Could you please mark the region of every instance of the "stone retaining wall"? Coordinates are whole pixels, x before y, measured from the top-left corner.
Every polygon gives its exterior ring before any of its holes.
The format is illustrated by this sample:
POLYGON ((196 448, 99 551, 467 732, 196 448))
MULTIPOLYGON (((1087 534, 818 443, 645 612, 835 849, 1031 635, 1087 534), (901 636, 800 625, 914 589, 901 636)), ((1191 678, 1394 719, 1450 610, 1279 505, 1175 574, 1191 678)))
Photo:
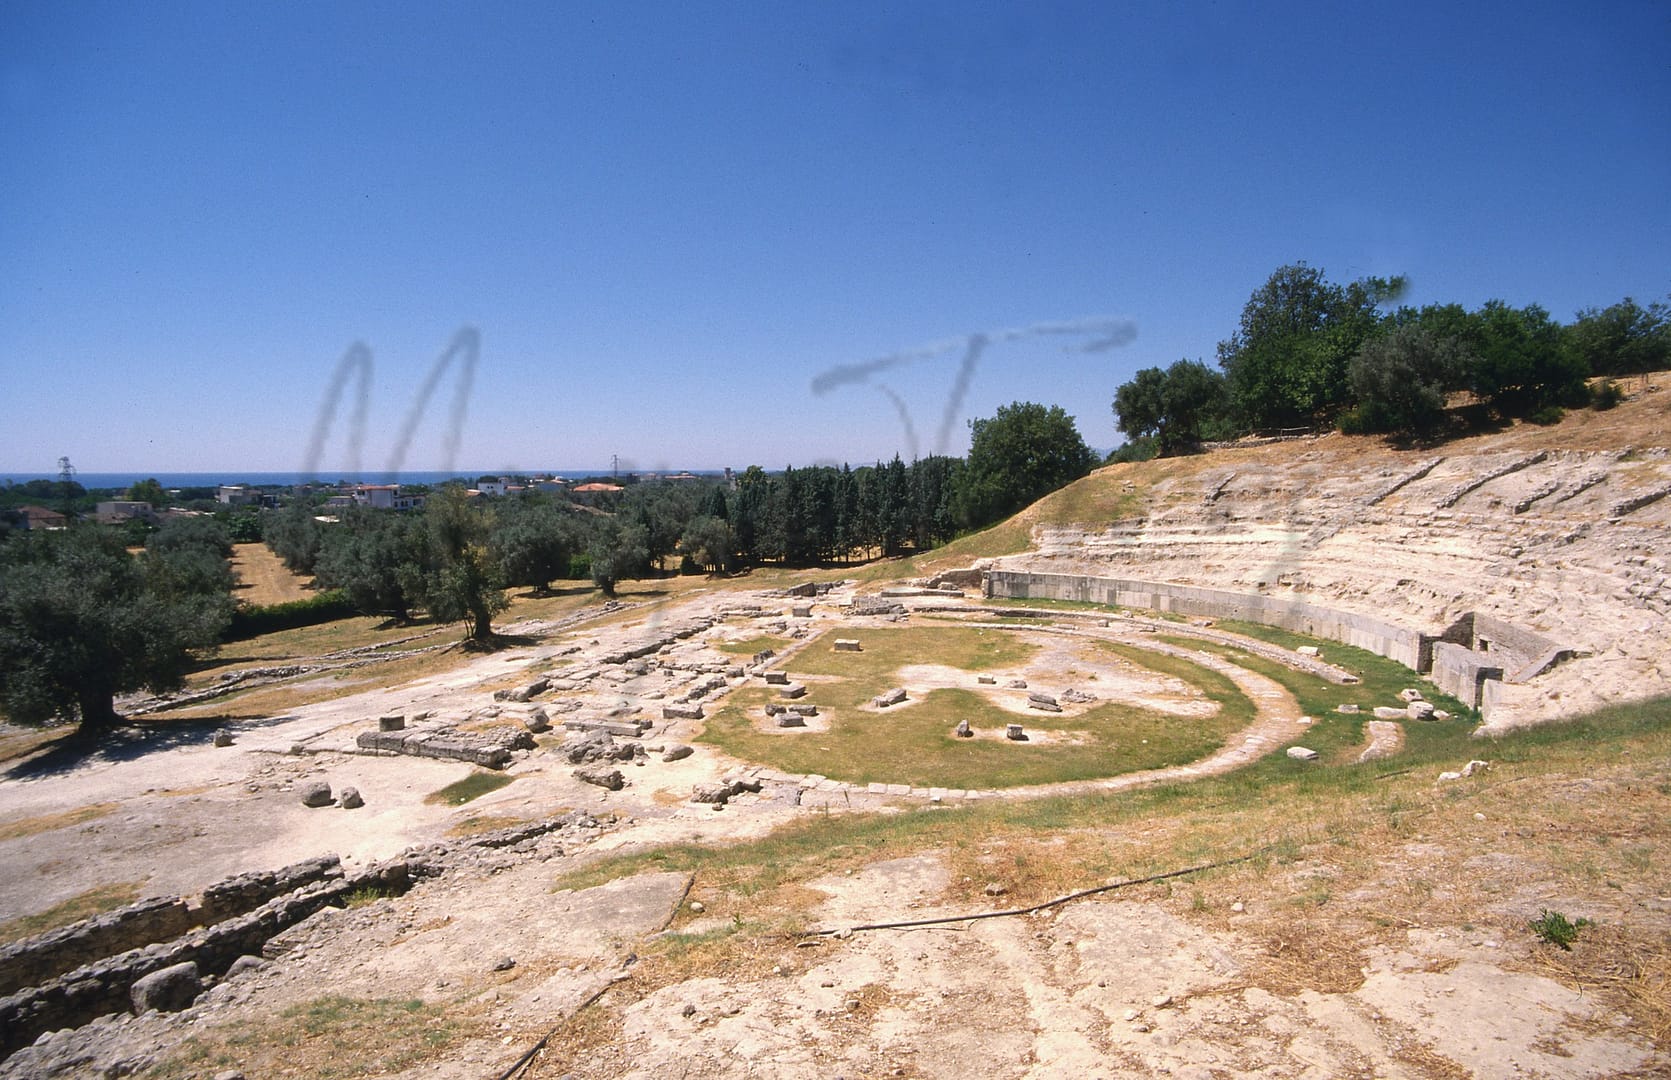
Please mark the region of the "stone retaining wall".
POLYGON ((208 887, 195 910, 181 897, 150 898, 0 948, 0 994, 11 994, 22 988, 36 986, 103 958, 177 938, 191 929, 244 914, 277 897, 324 880, 342 877, 338 856, 327 854, 277 870, 252 872, 231 877, 208 887))
POLYGON ((1470 707, 1480 709, 1487 680, 1502 680, 1504 668, 1491 662, 1491 658, 1485 654, 1477 653, 1462 645, 1441 641, 1434 645, 1433 662, 1431 677, 1439 688, 1470 707))
POLYGON ((1516 681, 1515 674, 1553 651, 1558 651, 1563 647, 1553 640, 1536 633, 1477 612, 1473 617, 1471 648, 1496 659, 1512 681, 1516 681))
POLYGON ((1021 599, 1045 598, 1088 602, 1189 615, 1256 622, 1315 637, 1339 641, 1394 660, 1419 672, 1431 668, 1434 636, 1355 613, 1337 610, 1301 600, 1130 579, 1065 574, 989 571, 982 588, 985 596, 1021 599))
POLYGON ((0 949, 0 994, 10 994, 21 988, 36 985, 92 961, 118 952, 179 936, 194 925, 186 902, 177 896, 147 899, 25 940, 14 942, 0 949))
POLYGON ((1439 687, 1475 709, 1488 721, 1502 699, 1503 682, 1522 683, 1583 652, 1527 629, 1481 613, 1467 613, 1441 632, 1430 633, 1302 600, 1131 579, 1065 574, 994 570, 986 573, 983 590, 985 596, 1021 599, 1050 598, 1266 624, 1309 636, 1342 642, 1396 661, 1417 672, 1430 673, 1439 687))
POLYGON ((259 954, 268 940, 331 903, 339 903, 357 889, 376 886, 403 892, 410 882, 405 862, 397 861, 350 878, 336 876, 271 900, 252 911, 194 931, 163 944, 150 944, 85 964, 69 972, 0 999, 0 1057, 8 1056, 48 1031, 81 1025, 101 1015, 129 1011, 131 986, 144 976, 182 962, 195 962, 204 974, 222 975, 239 956, 259 954))

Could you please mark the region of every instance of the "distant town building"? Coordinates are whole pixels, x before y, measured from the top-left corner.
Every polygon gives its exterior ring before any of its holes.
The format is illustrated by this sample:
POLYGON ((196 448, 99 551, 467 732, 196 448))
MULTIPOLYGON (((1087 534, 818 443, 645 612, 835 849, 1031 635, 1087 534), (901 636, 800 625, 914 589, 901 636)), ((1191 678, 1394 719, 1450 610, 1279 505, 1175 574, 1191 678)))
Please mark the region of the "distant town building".
POLYGON ((64 514, 44 507, 28 505, 19 508, 18 512, 23 519, 25 530, 45 530, 66 528, 68 520, 64 514))
POLYGON ((95 520, 101 524, 119 524, 135 519, 153 522, 157 519, 155 511, 150 503, 139 501, 119 500, 97 502, 95 512, 95 520))
MULTIPOLYGON (((424 498, 420 495, 402 494, 398 484, 382 485, 359 484, 355 488, 350 503, 380 509, 405 510, 420 508, 423 504, 424 498)), ((327 506, 336 505, 336 498, 327 501, 327 506)))
POLYGON ((247 505, 258 506, 277 506, 276 497, 264 494, 258 490, 251 489, 244 485, 222 485, 217 488, 216 500, 219 504, 235 506, 247 505))

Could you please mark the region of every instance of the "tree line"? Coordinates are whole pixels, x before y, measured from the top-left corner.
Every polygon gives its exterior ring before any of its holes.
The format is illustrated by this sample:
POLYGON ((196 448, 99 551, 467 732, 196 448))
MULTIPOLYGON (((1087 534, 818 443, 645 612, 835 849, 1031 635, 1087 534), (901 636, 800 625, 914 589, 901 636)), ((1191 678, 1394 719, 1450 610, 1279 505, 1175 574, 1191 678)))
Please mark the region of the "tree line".
POLYGON ((1397 438, 1431 440, 1457 429, 1514 418, 1552 423, 1567 409, 1590 405, 1605 409, 1620 400, 1618 388, 1608 380, 1592 391, 1591 376, 1624 376, 1671 367, 1671 304, 1657 301, 1644 306, 1629 297, 1605 309, 1582 309, 1571 324, 1559 324, 1538 304, 1518 308, 1494 299, 1471 311, 1457 303, 1390 307, 1407 288, 1405 278, 1364 278, 1341 286, 1304 262, 1279 268, 1246 302, 1234 333, 1217 346, 1218 371, 1195 359, 1143 369, 1116 390, 1112 412, 1128 440, 1121 459, 1176 454, 1204 442, 1275 430, 1334 426, 1347 433, 1383 433, 1397 438), (1465 392, 1471 405, 1458 413, 1448 409, 1451 397, 1465 392))
POLYGON ((359 611, 405 620, 420 609, 439 619, 469 621, 475 637, 489 636, 491 615, 505 606, 505 589, 523 587, 546 593, 557 580, 589 579, 608 596, 620 581, 668 571, 731 573, 766 564, 794 567, 841 564, 928 550, 964 532, 985 527, 1088 472, 1097 460, 1060 407, 1018 403, 1000 408, 996 417, 975 421, 968 459, 940 456, 859 467, 810 466, 771 473, 751 465, 733 485, 684 481, 633 484, 616 493, 584 499, 537 491, 472 501, 460 484, 440 487, 416 515, 355 506, 325 521, 311 502, 301 499, 263 516, 263 539, 292 571, 313 576, 320 587, 342 590, 359 611))

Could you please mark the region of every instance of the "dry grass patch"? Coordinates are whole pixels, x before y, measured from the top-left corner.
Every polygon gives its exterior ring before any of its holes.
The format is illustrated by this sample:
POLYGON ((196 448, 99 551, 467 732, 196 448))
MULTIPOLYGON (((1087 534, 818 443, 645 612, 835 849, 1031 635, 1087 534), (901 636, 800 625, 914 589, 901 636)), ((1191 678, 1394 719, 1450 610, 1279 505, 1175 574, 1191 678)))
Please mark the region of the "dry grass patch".
POLYGON ((233 589, 236 599, 247 604, 264 606, 306 599, 313 595, 309 579, 288 569, 277 555, 262 542, 233 544, 231 567, 237 582, 233 589))
POLYGON ((1582 993, 1601 993, 1612 999, 1627 1002, 1626 1011, 1640 1018, 1656 1045, 1671 1046, 1671 934, 1647 939, 1616 924, 1587 925, 1569 950, 1543 948, 1534 953, 1542 973, 1582 993))
POLYGON ((69 827, 107 815, 120 808, 120 804, 113 802, 101 802, 66 811, 4 821, 0 821, 0 841, 11 840, 69 827))
MULTIPOLYGON (((397 687, 419 679, 453 670, 470 660, 470 656, 456 646, 395 656, 377 663, 308 673, 232 691, 201 704, 163 709, 152 715, 161 718, 206 719, 225 714, 228 703, 235 702, 241 715, 262 717, 283 714, 304 705, 332 700, 373 689, 397 687)), ((203 689, 214 680, 193 678, 194 689, 203 689)))
POLYGON ((715 648, 722 652, 732 655, 751 656, 765 650, 770 649, 775 653, 794 643, 792 638, 770 635, 758 635, 744 639, 716 641, 712 643, 715 648))
POLYGON ((1278 925, 1257 934, 1259 956, 1249 982, 1275 994, 1294 995, 1304 991, 1333 994, 1353 992, 1363 985, 1366 960, 1361 937, 1341 927, 1331 919, 1282 920, 1278 925))
POLYGON ((139 899, 145 882, 136 881, 101 885, 85 891, 36 914, 21 917, 0 924, 0 943, 21 940, 122 907, 139 899))
POLYGON ((48 744, 73 735, 77 729, 75 725, 64 724, 31 728, 6 726, 0 730, 0 763, 21 759, 30 755, 43 748, 48 744))
POLYGON ((149 1074, 163 1080, 184 1080, 234 1066, 249 1075, 268 1077, 302 1077, 334 1080, 396 1072, 436 1060, 471 1033, 463 1018, 421 1000, 365 999, 329 995, 291 1006, 266 1022, 229 1024, 215 1027, 187 1039, 149 1074))
MULTIPOLYGON (((536 819, 522 816, 483 814, 469 816, 449 827, 446 832, 449 837, 466 838, 523 825, 536 819)), ((551 816, 556 816, 568 812, 565 808, 554 812, 551 816)))

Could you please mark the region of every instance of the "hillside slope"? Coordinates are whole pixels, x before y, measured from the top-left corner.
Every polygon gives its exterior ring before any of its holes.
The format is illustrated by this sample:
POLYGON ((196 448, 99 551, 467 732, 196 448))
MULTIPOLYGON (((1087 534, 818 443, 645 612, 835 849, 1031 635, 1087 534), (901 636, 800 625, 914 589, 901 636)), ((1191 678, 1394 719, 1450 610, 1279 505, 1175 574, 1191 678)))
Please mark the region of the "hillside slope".
POLYGON ((1671 688, 1671 601, 1667 543, 1671 519, 1671 375, 1633 383, 1629 400, 1607 413, 1579 412, 1550 427, 1525 425, 1424 449, 1397 450, 1378 438, 1333 436, 1215 451, 1190 458, 1106 467, 1028 511, 1033 550, 995 560, 997 569, 1141 579, 1305 600, 1437 634, 1472 611, 1527 629, 1578 650, 1579 657, 1523 682, 1504 684, 1490 718, 1493 729, 1540 721, 1614 702, 1664 694, 1671 688), (1115 505, 1124 512, 1108 520, 1083 520, 1083 508, 1115 505))

